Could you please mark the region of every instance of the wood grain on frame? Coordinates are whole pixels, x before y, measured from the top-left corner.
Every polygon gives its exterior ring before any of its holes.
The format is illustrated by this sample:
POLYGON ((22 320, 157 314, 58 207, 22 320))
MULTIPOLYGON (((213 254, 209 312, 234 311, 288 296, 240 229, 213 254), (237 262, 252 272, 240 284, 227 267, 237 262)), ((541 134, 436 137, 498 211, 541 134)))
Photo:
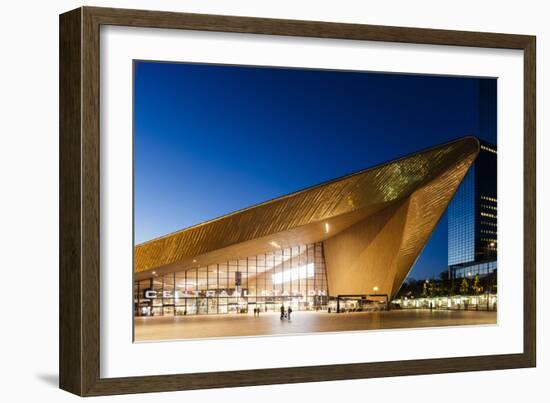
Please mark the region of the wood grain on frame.
POLYGON ((536 366, 535 272, 536 262, 535 114, 536 48, 534 36, 319 22, 148 11, 84 7, 60 15, 60 388, 84 396, 304 382, 516 368, 536 366), (492 48, 519 49, 524 51, 524 316, 524 352, 517 354, 334 365, 119 378, 100 378, 99 311, 99 181, 99 29, 101 25, 113 25, 311 37, 492 48))

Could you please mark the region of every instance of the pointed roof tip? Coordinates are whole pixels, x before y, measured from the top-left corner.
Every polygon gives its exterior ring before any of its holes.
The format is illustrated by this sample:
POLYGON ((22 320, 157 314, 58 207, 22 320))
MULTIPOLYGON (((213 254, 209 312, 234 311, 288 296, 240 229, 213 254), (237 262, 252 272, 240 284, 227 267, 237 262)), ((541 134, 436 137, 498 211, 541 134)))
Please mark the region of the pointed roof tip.
POLYGON ((456 140, 458 142, 465 142, 469 143, 473 146, 474 146, 477 152, 479 152, 481 148, 481 144, 480 141, 478 137, 473 135, 467 135, 462 137, 461 137, 456 140))

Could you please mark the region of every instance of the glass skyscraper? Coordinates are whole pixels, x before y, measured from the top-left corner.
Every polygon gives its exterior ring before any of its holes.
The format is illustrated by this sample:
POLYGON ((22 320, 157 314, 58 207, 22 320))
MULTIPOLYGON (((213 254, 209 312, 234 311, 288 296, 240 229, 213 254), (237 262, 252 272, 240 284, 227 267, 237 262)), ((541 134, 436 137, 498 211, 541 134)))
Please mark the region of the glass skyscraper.
MULTIPOLYGON (((493 272, 497 267, 497 167, 497 150, 495 145, 480 140, 480 153, 461 184, 448 208, 448 262, 451 278, 472 277, 476 275, 482 276, 493 272)), ((480 133, 496 135, 496 82, 488 81, 480 84, 480 133)))
POLYGON ((451 277, 456 278, 488 274, 496 269, 497 247, 497 191, 496 162, 497 156, 496 147, 487 143, 481 142, 481 151, 476 161, 469 171, 448 208, 448 261, 451 277), (489 262, 494 262, 494 264, 486 265, 477 265, 489 262))

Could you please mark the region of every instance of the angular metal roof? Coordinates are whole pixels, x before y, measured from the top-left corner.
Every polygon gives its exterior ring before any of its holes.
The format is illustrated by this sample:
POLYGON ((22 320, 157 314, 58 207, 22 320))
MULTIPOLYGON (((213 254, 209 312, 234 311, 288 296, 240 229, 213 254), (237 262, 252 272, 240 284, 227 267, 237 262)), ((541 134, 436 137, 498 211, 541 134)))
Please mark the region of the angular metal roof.
MULTIPOLYGON (((425 198, 426 194, 438 201, 438 213, 431 218, 430 230, 420 246, 412 238, 408 241, 418 253, 412 253, 416 258, 460 182, 479 152, 479 141, 473 137, 466 137, 422 151, 281 197, 232 213, 135 246, 134 267, 136 278, 148 277, 152 270, 162 273, 187 269, 265 253, 276 248, 326 240, 393 205, 403 202, 416 192, 416 196, 409 203, 424 203, 428 206, 434 204, 425 198), (417 191, 425 187, 432 191, 423 193, 424 200, 417 191), (438 192, 447 194, 444 198, 438 198, 438 192), (330 231, 325 232, 325 223, 329 223, 330 231)), ((418 208, 417 217, 431 213, 418 208)))

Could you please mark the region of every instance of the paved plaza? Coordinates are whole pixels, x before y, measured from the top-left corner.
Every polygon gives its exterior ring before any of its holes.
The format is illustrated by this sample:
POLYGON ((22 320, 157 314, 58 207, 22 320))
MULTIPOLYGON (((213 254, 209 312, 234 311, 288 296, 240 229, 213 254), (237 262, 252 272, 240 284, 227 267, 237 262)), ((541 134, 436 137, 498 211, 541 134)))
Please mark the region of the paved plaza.
POLYGON ((258 317, 251 314, 234 314, 190 316, 141 317, 135 318, 135 341, 142 341, 199 338, 273 335, 294 334, 318 332, 331 332, 388 329, 492 324, 496 324, 497 317, 496 312, 476 311, 424 310, 411 310, 345 313, 309 312, 292 312, 292 321, 280 320, 279 313, 263 313, 258 317))

